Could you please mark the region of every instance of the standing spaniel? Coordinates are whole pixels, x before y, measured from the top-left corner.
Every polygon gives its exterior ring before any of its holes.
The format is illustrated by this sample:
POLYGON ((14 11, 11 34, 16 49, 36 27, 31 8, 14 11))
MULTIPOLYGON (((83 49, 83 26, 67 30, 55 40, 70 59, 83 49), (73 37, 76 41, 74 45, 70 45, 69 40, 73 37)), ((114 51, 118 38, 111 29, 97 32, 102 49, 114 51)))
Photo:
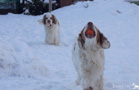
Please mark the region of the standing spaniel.
POLYGON ((83 29, 76 40, 76 41, 73 47, 72 54, 72 60, 78 75, 78 77, 76 82, 78 85, 81 84, 84 90, 103 90, 103 80, 104 62, 104 50, 102 49, 106 49, 110 48, 110 43, 107 39, 96 27, 92 22, 89 22, 83 29))
POLYGON ((60 25, 58 21, 54 15, 49 13, 48 13, 44 15, 42 20, 38 22, 44 23, 43 24, 45 29, 45 42, 50 45, 54 45, 59 46, 60 40, 60 25))

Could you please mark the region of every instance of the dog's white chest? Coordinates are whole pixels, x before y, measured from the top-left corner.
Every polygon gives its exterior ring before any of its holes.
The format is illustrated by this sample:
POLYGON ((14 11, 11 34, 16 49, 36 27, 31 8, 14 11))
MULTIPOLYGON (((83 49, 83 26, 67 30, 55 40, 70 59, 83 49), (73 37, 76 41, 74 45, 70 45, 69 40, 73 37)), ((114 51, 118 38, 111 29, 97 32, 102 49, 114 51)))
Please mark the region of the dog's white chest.
POLYGON ((79 57, 83 67, 84 68, 87 70, 94 71, 104 68, 99 66, 102 66, 104 60, 102 60, 104 59, 99 57, 102 57, 98 54, 100 53, 88 51, 84 52, 80 52, 79 50, 79 57))

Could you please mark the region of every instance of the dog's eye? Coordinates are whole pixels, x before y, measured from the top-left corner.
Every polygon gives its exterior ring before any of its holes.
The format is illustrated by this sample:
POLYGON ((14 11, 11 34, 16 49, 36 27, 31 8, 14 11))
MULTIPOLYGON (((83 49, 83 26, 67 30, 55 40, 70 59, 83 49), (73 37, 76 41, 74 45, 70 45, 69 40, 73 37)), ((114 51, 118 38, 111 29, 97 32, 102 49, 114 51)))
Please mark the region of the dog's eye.
POLYGON ((49 18, 52 19, 52 18, 53 17, 49 18))
POLYGON ((44 19, 49 19, 47 17, 44 19))

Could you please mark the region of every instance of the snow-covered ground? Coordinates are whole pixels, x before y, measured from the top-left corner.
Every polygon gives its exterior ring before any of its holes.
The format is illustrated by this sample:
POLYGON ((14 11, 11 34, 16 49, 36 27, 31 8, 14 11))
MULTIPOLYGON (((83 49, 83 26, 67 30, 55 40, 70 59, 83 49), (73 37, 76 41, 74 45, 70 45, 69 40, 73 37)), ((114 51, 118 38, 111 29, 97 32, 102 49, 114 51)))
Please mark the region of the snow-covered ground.
POLYGON ((75 82, 77 75, 71 60, 71 52, 74 39, 82 29, 87 22, 92 21, 105 35, 109 39, 111 43, 111 48, 105 51, 106 62, 105 63, 105 70, 104 74, 105 90, 139 90, 139 7, 134 4, 131 4, 122 0, 96 0, 92 2, 80 2, 73 5, 69 6, 56 10, 52 12, 58 19, 60 23, 61 27, 61 42, 59 47, 50 45, 46 45, 44 42, 44 29, 43 25, 39 24, 37 21, 43 17, 43 15, 37 16, 31 16, 10 14, 6 15, 0 15, 0 90, 82 90, 81 86, 76 86, 75 82))

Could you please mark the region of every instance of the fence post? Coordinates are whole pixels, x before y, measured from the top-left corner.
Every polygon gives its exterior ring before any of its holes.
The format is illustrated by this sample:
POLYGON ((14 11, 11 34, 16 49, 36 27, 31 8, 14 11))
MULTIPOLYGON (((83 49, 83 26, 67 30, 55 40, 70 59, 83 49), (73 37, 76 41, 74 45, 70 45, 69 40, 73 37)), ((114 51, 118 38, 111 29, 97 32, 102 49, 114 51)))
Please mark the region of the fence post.
POLYGON ((52 10, 52 0, 49 0, 49 12, 53 11, 52 10))

